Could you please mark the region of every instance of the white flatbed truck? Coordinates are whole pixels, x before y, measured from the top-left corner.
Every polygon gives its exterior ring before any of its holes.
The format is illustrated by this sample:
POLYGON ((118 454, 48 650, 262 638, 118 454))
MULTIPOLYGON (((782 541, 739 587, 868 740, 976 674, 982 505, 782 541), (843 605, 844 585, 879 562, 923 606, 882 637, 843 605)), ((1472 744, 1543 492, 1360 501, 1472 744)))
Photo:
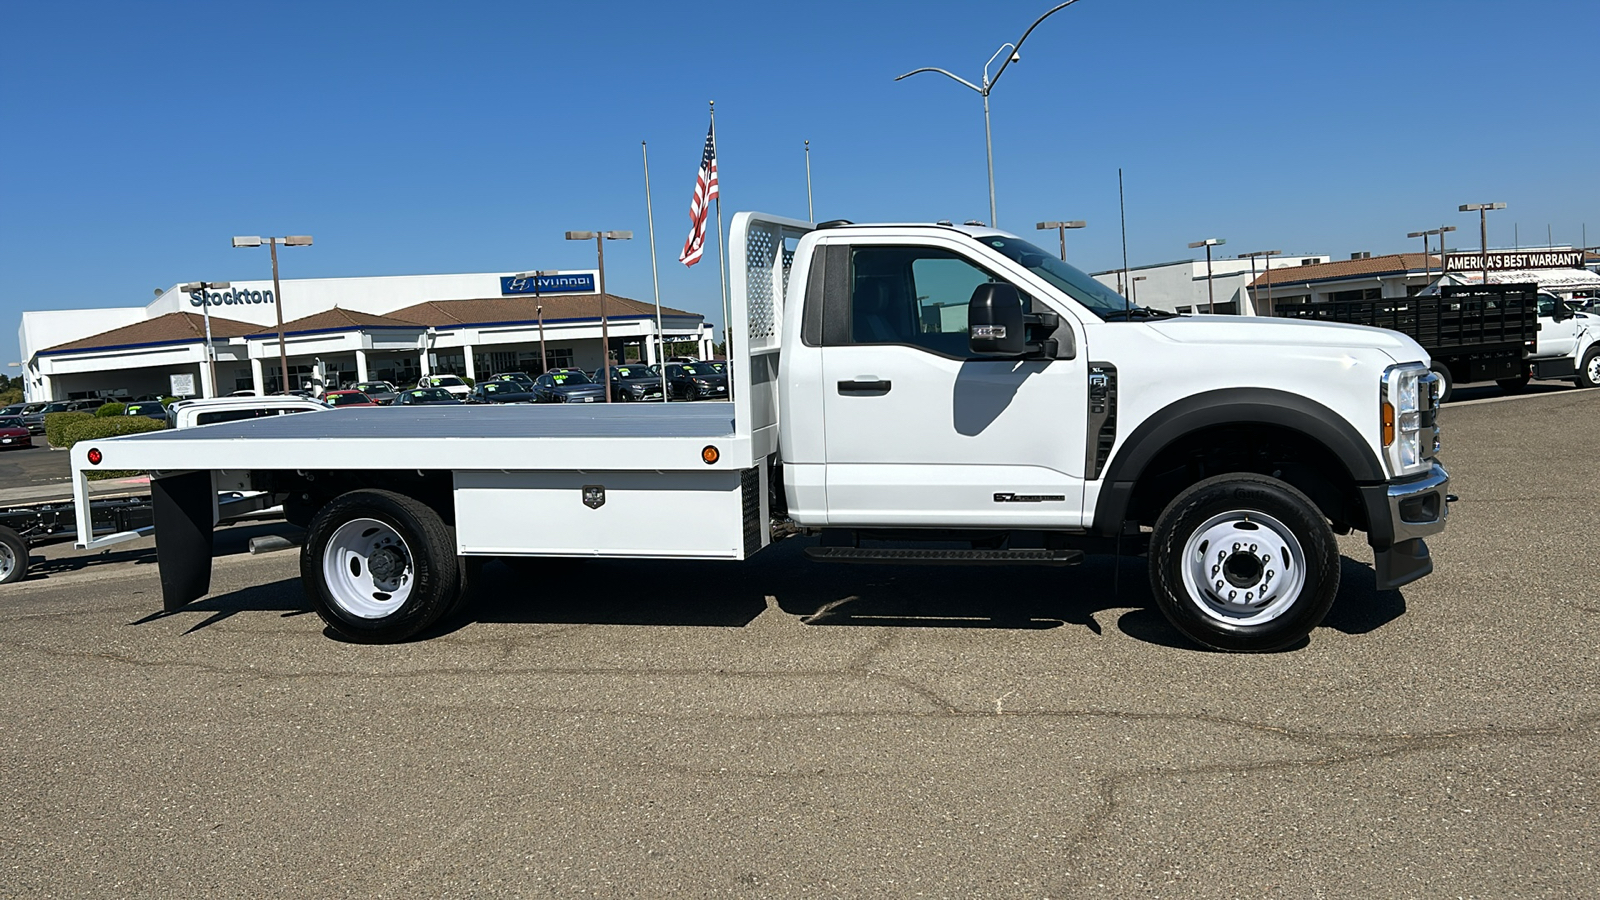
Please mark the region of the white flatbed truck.
MULTIPOLYGON (((741 212, 730 227, 732 402, 354 409, 331 415, 286 416, 78 444, 71 453, 77 491, 94 468, 150 470, 164 608, 171 611, 208 594, 217 491, 255 489, 282 497, 287 518, 309 529, 301 554, 301 577, 317 611, 334 633, 356 641, 405 641, 457 607, 471 566, 490 557, 631 557, 741 560, 794 533, 820 536, 805 554, 818 562, 1072 565, 1091 552, 1148 553, 1152 590, 1162 611, 1189 638, 1235 652, 1278 649, 1302 639, 1324 618, 1339 585, 1336 532, 1366 531, 1379 588, 1397 588, 1433 570, 1425 538, 1446 526, 1448 476, 1438 461, 1437 382, 1424 351, 1404 334, 1358 326, 1221 316, 1179 316, 1141 309, 1021 238, 981 226, 813 224, 741 212)), ((120 539, 114 535, 79 541, 88 548, 120 539)))

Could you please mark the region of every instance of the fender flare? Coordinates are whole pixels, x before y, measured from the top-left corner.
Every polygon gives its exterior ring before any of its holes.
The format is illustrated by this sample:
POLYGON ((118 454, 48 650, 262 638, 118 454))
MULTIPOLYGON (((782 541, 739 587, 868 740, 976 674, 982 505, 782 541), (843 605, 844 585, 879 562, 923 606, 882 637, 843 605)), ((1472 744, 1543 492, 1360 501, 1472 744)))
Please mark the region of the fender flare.
POLYGON ((1115 536, 1120 533, 1132 493, 1148 465, 1166 448, 1194 431, 1222 425, 1251 424, 1271 425, 1296 431, 1327 448, 1342 464, 1356 485, 1380 484, 1389 480, 1382 463, 1354 428, 1333 410, 1311 399, 1281 390, 1258 388, 1229 388, 1183 397, 1145 419, 1118 449, 1104 472, 1091 530, 1098 535, 1115 536))

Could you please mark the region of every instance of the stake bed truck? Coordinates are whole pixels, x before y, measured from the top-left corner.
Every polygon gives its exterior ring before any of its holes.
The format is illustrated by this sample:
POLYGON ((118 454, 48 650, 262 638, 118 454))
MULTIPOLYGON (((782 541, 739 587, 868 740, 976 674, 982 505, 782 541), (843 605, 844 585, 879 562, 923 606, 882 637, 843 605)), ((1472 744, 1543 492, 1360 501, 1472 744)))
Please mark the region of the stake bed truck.
MULTIPOLYGON (((457 607, 474 564, 491 557, 637 557, 741 560, 794 533, 819 536, 807 557, 829 562, 1074 565, 1090 552, 1147 553, 1154 599, 1178 629, 1201 644, 1240 652, 1278 649, 1306 637, 1331 607, 1341 573, 1335 533, 1365 531, 1379 588, 1398 588, 1433 570, 1425 538, 1446 526, 1448 476, 1438 461, 1438 380, 1418 343, 1392 331, 1351 325, 1221 316, 1179 316, 1140 308, 1020 237, 980 226, 823 224, 741 212, 730 227, 731 402, 368 409, 238 422, 79 444, 71 452, 81 517, 87 473, 97 468, 150 470, 164 608, 174 610, 209 593, 217 491, 258 489, 282 499, 287 517, 309 530, 301 552, 301 577, 318 613, 336 635, 359 641, 405 641, 457 607)), ((96 537, 83 521, 80 546, 97 546, 125 536, 96 537)))

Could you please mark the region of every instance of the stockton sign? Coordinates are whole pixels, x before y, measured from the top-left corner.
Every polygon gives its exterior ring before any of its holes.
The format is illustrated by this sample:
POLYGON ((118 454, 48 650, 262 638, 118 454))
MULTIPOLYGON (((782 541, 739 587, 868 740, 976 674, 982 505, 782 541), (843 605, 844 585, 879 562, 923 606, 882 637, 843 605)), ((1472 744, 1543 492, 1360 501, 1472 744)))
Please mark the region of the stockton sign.
POLYGON ((1584 267, 1584 252, 1580 250, 1532 250, 1528 251, 1490 251, 1487 255, 1487 266, 1483 253, 1450 253, 1446 255, 1445 268, 1446 272, 1481 272, 1486 268, 1490 271, 1502 271, 1565 268, 1580 269, 1584 267))
POLYGON ((272 304, 275 299, 271 290, 257 290, 232 289, 224 291, 195 291, 188 294, 191 305, 195 307, 210 306, 256 304, 272 304))

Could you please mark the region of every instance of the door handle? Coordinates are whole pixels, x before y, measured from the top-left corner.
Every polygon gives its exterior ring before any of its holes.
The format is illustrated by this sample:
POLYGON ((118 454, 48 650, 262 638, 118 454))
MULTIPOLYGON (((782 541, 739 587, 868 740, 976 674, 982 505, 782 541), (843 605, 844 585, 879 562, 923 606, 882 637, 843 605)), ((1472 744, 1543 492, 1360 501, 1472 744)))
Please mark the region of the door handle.
POLYGON ((837 386, 838 392, 843 395, 880 396, 886 394, 890 391, 892 384, 890 380, 871 379, 873 380, 854 380, 838 381, 837 386))

